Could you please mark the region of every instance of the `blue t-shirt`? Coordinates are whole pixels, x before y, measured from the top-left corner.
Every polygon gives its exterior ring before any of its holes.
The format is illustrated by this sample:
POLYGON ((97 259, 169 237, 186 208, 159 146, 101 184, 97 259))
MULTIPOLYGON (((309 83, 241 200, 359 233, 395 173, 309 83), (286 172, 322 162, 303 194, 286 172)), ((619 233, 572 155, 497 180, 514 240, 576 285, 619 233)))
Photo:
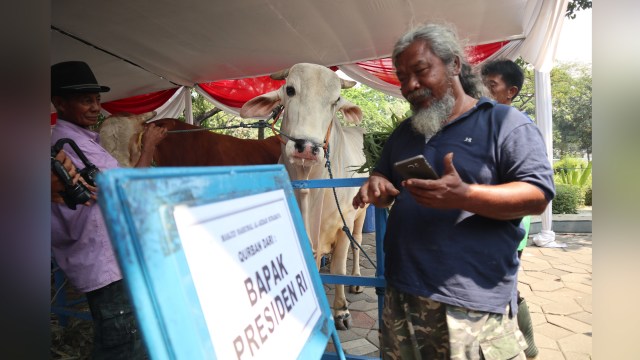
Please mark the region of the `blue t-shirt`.
POLYGON ((516 250, 525 232, 519 227, 520 219, 505 221, 492 219, 455 209, 435 209, 420 206, 401 185, 402 177, 392 170, 395 162, 421 153, 441 176, 443 171, 443 157, 450 152, 454 153, 453 163, 462 180, 468 183, 483 184, 500 184, 518 181, 528 182, 540 188, 550 201, 554 195, 553 171, 547 157, 543 138, 537 126, 516 109, 482 97, 475 107, 447 125, 426 143, 424 136, 415 132, 409 119, 400 124, 388 139, 375 170, 390 179, 400 191, 390 211, 384 243, 385 259, 385 276, 388 283, 401 291, 431 298, 436 301, 480 311, 504 313, 507 305, 515 298, 519 261, 516 250))

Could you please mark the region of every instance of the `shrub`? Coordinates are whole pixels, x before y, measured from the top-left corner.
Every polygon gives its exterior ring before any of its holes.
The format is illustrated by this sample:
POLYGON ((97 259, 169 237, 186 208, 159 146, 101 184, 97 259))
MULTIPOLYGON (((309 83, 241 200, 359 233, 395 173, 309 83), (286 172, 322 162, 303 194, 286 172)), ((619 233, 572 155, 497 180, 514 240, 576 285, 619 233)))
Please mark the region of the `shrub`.
POLYGON ((556 184, 556 195, 553 200, 552 209, 552 214, 577 214, 579 205, 583 204, 582 191, 579 186, 567 184, 556 184))
POLYGON ((590 186, 585 189, 584 201, 584 205, 588 206, 592 206, 592 187, 590 186))
POLYGON ((592 180, 591 176, 592 174, 592 161, 586 162, 584 160, 576 158, 565 157, 553 165, 554 171, 554 179, 557 184, 567 184, 581 186, 579 187, 591 186, 592 180))
POLYGON ((364 150, 366 161, 361 167, 355 171, 359 173, 369 173, 372 171, 380 157, 383 148, 389 136, 402 121, 410 116, 411 112, 407 111, 403 117, 401 117, 392 112, 390 122, 383 123, 381 131, 365 133, 364 138, 364 150))

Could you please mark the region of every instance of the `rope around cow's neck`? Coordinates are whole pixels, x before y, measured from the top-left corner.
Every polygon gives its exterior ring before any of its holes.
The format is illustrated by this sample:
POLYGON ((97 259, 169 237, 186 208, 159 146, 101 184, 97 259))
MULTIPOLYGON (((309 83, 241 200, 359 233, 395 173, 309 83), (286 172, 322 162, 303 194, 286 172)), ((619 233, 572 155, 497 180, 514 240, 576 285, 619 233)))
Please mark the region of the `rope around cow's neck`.
POLYGON ((268 123, 263 120, 260 120, 254 123, 246 124, 242 121, 239 125, 235 125, 220 127, 200 127, 195 129, 173 130, 167 131, 167 133, 183 133, 210 130, 222 130, 226 129, 245 128, 264 128, 268 126, 268 123))
MULTIPOLYGON (((346 221, 340 207, 337 195, 336 188, 332 186, 332 189, 337 208, 341 218, 343 225, 342 229, 346 234, 350 241, 352 247, 357 246, 364 255, 369 261, 377 271, 377 266, 371 259, 361 246, 361 245, 357 243, 353 237, 348 226, 347 227, 346 221)), ((326 160, 325 167, 327 167, 330 179, 334 179, 333 178, 331 167, 331 163, 329 159, 329 147, 327 143, 327 147, 325 151, 325 158, 326 160)))

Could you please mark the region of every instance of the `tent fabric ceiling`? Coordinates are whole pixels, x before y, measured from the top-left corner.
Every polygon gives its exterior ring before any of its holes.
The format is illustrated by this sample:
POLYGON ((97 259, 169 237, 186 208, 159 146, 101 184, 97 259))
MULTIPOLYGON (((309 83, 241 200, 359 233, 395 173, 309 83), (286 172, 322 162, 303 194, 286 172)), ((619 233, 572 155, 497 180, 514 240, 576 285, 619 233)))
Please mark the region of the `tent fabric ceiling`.
POLYGON ((300 62, 310 62, 328 66, 349 64, 388 57, 397 38, 412 26, 428 21, 448 22, 455 25, 461 38, 466 39, 468 46, 525 38, 533 26, 543 0, 453 0, 444 2, 436 0, 322 0, 240 0, 228 1, 190 0, 178 2, 141 0, 137 1, 59 0, 52 3, 51 40, 51 64, 68 60, 83 60, 90 64, 98 79, 111 87, 112 91, 104 94, 103 99, 108 101, 176 87, 180 85, 192 87, 200 83, 265 75, 300 62))

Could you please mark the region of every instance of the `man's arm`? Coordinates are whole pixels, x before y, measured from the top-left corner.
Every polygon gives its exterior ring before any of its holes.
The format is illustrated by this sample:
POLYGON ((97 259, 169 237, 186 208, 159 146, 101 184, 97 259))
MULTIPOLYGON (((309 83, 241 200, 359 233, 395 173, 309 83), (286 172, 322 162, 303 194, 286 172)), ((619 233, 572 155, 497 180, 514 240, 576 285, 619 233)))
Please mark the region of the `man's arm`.
POLYGON ((160 127, 152 123, 147 126, 142 136, 141 155, 134 167, 138 168, 141 167, 149 167, 153 160, 153 156, 155 149, 157 145, 166 135, 166 128, 160 127))
POLYGON ((534 215, 542 213, 546 208, 549 202, 545 197, 544 192, 535 185, 520 181, 497 185, 468 184, 463 182, 453 166, 453 153, 448 153, 444 159, 444 173, 440 180, 427 180, 411 179, 403 182, 403 184, 420 205, 433 208, 450 209, 455 208, 464 210, 493 219, 504 220, 519 218, 525 215, 534 215))
POLYGON ((380 208, 391 206, 396 196, 400 193, 386 177, 379 173, 373 172, 369 178, 361 187, 356 195, 352 200, 352 204, 355 209, 364 207, 367 203, 371 203, 380 208))

